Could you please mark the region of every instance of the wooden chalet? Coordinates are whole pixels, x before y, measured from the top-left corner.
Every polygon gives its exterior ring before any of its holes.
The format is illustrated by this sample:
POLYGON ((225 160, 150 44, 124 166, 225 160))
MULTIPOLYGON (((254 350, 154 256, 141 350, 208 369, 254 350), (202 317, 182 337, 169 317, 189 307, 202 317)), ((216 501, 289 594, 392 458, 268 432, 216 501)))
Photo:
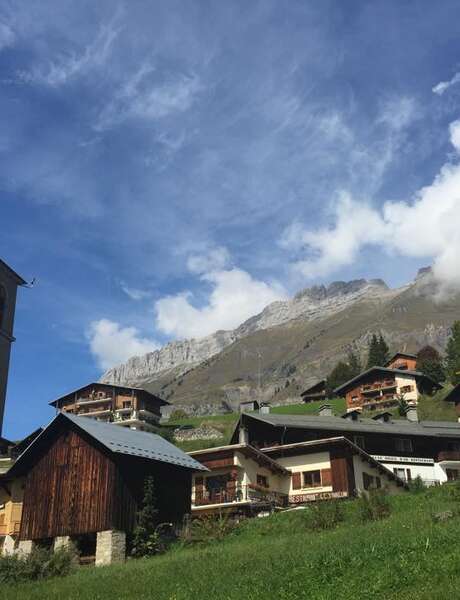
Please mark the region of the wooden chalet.
POLYGON ((398 352, 394 354, 384 366, 391 369, 415 371, 417 367, 417 355, 403 352, 398 352))
POLYGON ((460 383, 453 387, 453 389, 445 396, 444 401, 455 404, 456 412, 458 416, 460 422, 460 383))
POLYGON ((306 389, 301 393, 302 402, 307 403, 315 401, 326 400, 327 396, 326 389, 326 381, 327 380, 323 379, 306 389))
POLYGON ((335 389, 334 394, 346 398, 347 409, 365 408, 366 409, 385 408, 394 406, 401 397, 408 403, 417 403, 420 394, 426 393, 430 394, 442 387, 423 373, 415 371, 395 369, 383 367, 372 367, 335 389))
POLYGON ((437 485, 460 477, 460 424, 455 422, 431 421, 418 421, 416 406, 409 406, 407 419, 395 419, 388 412, 376 413, 373 418, 364 418, 358 410, 348 412, 341 416, 327 415, 317 416, 309 415, 253 414, 242 414, 231 437, 231 443, 237 444, 243 441, 263 452, 267 448, 340 437, 346 438, 399 477, 408 481, 419 476, 426 485, 437 485))
POLYGON ((178 523, 190 510, 191 480, 193 471, 206 471, 205 467, 160 436, 150 433, 115 427, 107 423, 60 412, 50 424, 21 455, 7 474, 8 481, 20 481, 23 486, 22 515, 18 538, 20 552, 29 552, 34 544, 54 544, 55 547, 75 543, 82 551, 95 555, 96 564, 104 564, 125 558, 125 534, 131 532, 135 525, 135 514, 142 499, 145 477, 154 476, 157 505, 161 522, 178 523))
POLYGON ((161 417, 161 408, 170 404, 157 396, 143 389, 102 383, 91 383, 64 395, 49 404, 57 409, 68 414, 90 417, 124 427, 145 431, 154 430, 161 417))
POLYGON ((353 443, 341 436, 327 439, 280 445, 258 449, 248 444, 240 443, 235 445, 196 451, 189 453, 209 468, 209 474, 194 474, 192 490, 192 515, 197 516, 227 512, 252 515, 320 500, 344 498, 358 495, 372 488, 385 487, 391 494, 404 490, 405 484, 397 475, 390 471, 353 443))

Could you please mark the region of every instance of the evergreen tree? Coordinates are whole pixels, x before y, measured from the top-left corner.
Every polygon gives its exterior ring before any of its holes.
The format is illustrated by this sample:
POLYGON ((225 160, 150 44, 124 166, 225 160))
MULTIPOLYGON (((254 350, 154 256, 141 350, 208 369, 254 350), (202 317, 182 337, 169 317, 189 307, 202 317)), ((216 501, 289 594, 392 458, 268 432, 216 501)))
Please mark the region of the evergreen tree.
POLYGON ((159 513, 156 507, 156 501, 154 481, 153 476, 147 476, 144 481, 144 491, 142 504, 136 515, 136 526, 133 533, 132 552, 133 556, 141 557, 156 554, 162 550, 162 545, 160 537, 157 532, 157 528, 159 523, 159 513))
POLYGON ((344 362, 345 361, 340 361, 334 368, 329 375, 326 381, 326 391, 328 396, 331 396, 334 390, 346 382, 354 376, 351 372, 350 365, 344 362))
POLYGON ((377 335, 374 333, 369 343, 369 348, 367 366, 367 370, 375 366, 379 366, 383 367, 387 363, 389 359, 389 349, 387 344, 381 333, 378 338, 377 335))
POLYGON ((420 350, 417 355, 417 370, 423 373, 439 384, 445 380, 445 372, 440 354, 436 349, 429 345, 427 345, 420 350))
POLYGON ((369 343, 368 355, 368 359, 366 368, 369 369, 375 366, 379 366, 379 341, 375 333, 374 333, 369 343))
POLYGON ((382 367, 386 365, 389 359, 389 348, 386 342, 381 333, 380 334, 378 342, 378 357, 379 361, 377 366, 382 366, 382 367))
POLYGON ((452 327, 452 333, 447 345, 446 356, 446 364, 448 377, 452 384, 457 385, 460 381, 460 321, 456 321, 452 327))
POLYGON ((351 348, 348 353, 348 364, 350 372, 350 379, 360 374, 362 369, 359 355, 354 348, 351 348))

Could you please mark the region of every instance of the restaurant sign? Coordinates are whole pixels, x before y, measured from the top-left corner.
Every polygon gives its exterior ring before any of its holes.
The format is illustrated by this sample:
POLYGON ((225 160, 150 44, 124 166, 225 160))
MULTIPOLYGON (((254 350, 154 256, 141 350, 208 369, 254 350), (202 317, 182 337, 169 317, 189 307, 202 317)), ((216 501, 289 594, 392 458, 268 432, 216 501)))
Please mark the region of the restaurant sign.
POLYGON ((337 491, 335 492, 322 492, 305 494, 301 494, 290 496, 289 501, 290 503, 299 504, 308 502, 312 502, 322 500, 336 499, 348 497, 348 493, 345 491, 337 491))

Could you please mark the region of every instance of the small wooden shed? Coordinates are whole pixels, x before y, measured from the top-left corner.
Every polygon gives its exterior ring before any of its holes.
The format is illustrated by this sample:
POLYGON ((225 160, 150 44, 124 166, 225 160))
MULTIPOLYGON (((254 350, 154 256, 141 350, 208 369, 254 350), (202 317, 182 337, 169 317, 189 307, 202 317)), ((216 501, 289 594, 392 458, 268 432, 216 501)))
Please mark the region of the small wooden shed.
POLYGON ((125 550, 125 535, 134 529, 136 511, 142 498, 145 477, 153 475, 160 521, 176 523, 181 521, 186 513, 190 513, 191 479, 193 472, 208 469, 160 436, 147 432, 135 431, 87 418, 60 413, 23 453, 9 472, 9 477, 24 477, 24 497, 19 539, 20 549, 25 552, 30 551, 34 543, 50 540, 56 545, 66 545, 73 538, 91 535, 96 539, 96 564, 104 564, 123 557, 125 550))

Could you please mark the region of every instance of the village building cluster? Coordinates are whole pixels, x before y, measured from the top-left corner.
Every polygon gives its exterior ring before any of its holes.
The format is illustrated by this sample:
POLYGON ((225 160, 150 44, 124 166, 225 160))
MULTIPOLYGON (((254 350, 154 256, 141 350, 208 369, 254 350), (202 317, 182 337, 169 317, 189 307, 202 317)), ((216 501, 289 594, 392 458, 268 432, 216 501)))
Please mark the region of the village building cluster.
MULTIPOLYGON (((101 565, 125 559, 127 535, 133 532, 146 478, 153 475, 160 521, 181 524, 185 518, 219 514, 258 515, 323 500, 348 498, 382 487, 392 494, 404 493, 410 481, 418 477, 427 485, 438 485, 460 477, 460 423, 419 420, 417 406, 420 394, 431 393, 441 386, 417 370, 417 356, 398 352, 385 367, 371 367, 333 391, 346 400, 346 413, 334 416, 323 380, 301 393, 303 402, 324 401, 317 415, 285 415, 272 413, 268 404, 244 403, 230 441, 225 445, 186 453, 158 434, 162 413, 170 411, 169 403, 144 389, 92 382, 51 402, 57 414, 50 424, 17 443, 0 438, 0 552, 29 554, 36 545, 57 548, 75 546, 81 555, 101 565), (406 404, 406 418, 396 419, 389 410, 403 398, 406 404)), ((3 412, 10 344, 14 339, 12 329, 16 288, 25 281, 0 261, 0 343, 0 375, 0 425, 3 412)), ((445 399, 460 406, 460 385, 445 399)))

